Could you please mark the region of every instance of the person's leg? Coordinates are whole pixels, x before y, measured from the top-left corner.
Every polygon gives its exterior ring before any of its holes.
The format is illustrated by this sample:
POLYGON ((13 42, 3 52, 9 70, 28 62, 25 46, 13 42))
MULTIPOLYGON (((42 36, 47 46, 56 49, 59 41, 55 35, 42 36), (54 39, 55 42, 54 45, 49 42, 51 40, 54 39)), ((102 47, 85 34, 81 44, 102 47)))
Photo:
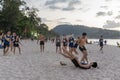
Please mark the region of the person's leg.
POLYGON ((87 51, 84 51, 84 57, 85 61, 87 61, 88 64, 88 59, 87 55, 88 57, 87 51))
POLYGON ((40 45, 40 52, 42 52, 42 45, 40 45))
POLYGON ((13 48, 13 52, 15 55, 15 51, 16 47, 13 48))
POLYGON ((43 51, 44 53, 44 49, 45 45, 43 43, 43 51))
POLYGON ((71 59, 72 57, 66 54, 60 52, 60 54, 67 58, 71 59))
POLYGON ((77 54, 79 53, 77 51, 75 47, 73 51, 77 54))
POLYGON ((21 50, 20 46, 18 46, 19 52, 19 54, 21 54, 21 50))
POLYGON ((10 44, 11 52, 13 48, 13 42, 11 42, 10 44))
POLYGON ((5 56, 5 49, 7 48, 3 48, 3 56, 5 56))
POLYGON ((58 46, 56 46, 56 54, 58 50, 58 46))
POLYGON ((63 46, 62 48, 63 52, 68 55, 72 57, 73 59, 74 55, 70 52, 66 50, 68 49, 65 49, 63 46))
POLYGON ((8 54, 9 47, 7 46, 5 50, 5 55, 9 55, 8 54))

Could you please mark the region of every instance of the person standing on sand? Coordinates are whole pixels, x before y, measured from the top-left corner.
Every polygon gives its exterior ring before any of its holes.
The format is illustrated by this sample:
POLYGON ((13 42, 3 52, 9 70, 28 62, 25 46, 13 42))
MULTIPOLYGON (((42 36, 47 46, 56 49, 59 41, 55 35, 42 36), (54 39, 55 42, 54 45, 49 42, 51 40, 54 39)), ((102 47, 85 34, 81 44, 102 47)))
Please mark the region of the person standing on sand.
POLYGON ((16 36, 15 40, 13 42, 14 49, 13 53, 15 54, 16 46, 19 50, 19 54, 21 54, 21 49, 19 43, 20 45, 20 40, 19 36, 16 36))
POLYGON ((41 34, 39 35, 40 45, 40 51, 43 52, 44 52, 45 39, 45 36, 41 34))
POLYGON ((11 36, 11 43, 10 48, 11 46, 11 51, 12 51, 14 44, 13 46, 14 43, 13 42, 15 41, 16 37, 17 36, 15 32, 13 32, 13 34, 11 36))
POLYGON ((3 55, 5 56, 9 53, 7 53, 9 49, 11 41, 11 35, 10 37, 11 33, 9 30, 6 35, 3 37, 5 38, 4 42, 3 55))
POLYGON ((69 38, 69 52, 71 52, 71 54, 74 50, 74 39, 72 33, 71 36, 69 38))
POLYGON ((68 41, 65 35, 64 36, 62 42, 63 43, 63 47, 67 49, 68 41))
POLYGON ((99 40, 100 50, 100 52, 101 50, 103 54, 103 45, 104 39, 103 41, 103 36, 101 35, 99 40))
POLYGON ((61 40, 59 36, 57 36, 55 42, 56 40, 56 54, 58 51, 58 49, 61 53, 61 40))
POLYGON ((79 38, 78 42, 80 51, 83 53, 83 56, 81 60, 81 63, 86 64, 85 62, 89 63, 88 62, 88 58, 87 57, 88 55, 87 50, 85 46, 86 43, 89 44, 87 38, 87 33, 82 33, 82 37, 79 38))

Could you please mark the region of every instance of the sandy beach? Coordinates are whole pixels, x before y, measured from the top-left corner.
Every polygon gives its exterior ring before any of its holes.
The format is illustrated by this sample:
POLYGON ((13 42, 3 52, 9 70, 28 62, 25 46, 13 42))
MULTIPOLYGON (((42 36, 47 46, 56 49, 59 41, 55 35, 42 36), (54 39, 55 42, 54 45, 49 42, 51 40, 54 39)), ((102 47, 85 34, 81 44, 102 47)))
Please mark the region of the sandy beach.
MULTIPOLYGON (((96 44, 92 44, 86 45, 88 52, 89 61, 97 61, 98 63, 99 69, 91 69, 85 70, 78 68, 77 68, 72 64, 70 60, 65 58, 61 55, 55 52, 55 44, 48 42, 45 45, 45 51, 44 53, 40 53, 39 46, 39 44, 37 44, 37 41, 25 40, 22 41, 23 46, 21 46, 22 52, 22 53, 20 56, 17 49, 15 50, 17 51, 15 55, 11 52, 9 50, 9 55, 7 56, 3 56, 3 53, 1 48, 0 51, 0 80, 120 80, 120 48, 119 48, 115 46, 105 45, 103 49, 104 49, 104 53, 101 53, 99 50, 99 46, 96 44), (66 66, 62 66, 60 65, 60 61, 64 61, 67 65, 66 66)), ((81 59, 82 55, 80 51, 78 49, 79 55, 75 55, 77 56, 81 59)))

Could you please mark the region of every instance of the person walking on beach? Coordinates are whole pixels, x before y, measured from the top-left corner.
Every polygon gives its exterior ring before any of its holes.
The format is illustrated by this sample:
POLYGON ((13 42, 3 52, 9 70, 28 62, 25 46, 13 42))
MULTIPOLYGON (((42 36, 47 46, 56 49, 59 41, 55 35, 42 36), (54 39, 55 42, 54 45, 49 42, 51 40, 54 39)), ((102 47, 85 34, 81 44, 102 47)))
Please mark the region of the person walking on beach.
POLYGON ((88 64, 88 56, 87 58, 88 55, 87 50, 85 46, 86 43, 89 44, 87 38, 87 33, 83 32, 85 33, 82 33, 82 37, 80 37, 78 41, 79 43, 79 49, 83 54, 83 56, 81 60, 81 63, 86 64, 86 61, 88 64))
POLYGON ((17 48, 19 49, 19 54, 21 54, 21 49, 19 43, 20 45, 20 40, 19 36, 16 36, 15 40, 13 42, 14 49, 13 53, 15 54, 16 47, 17 48))
POLYGON ((43 52, 44 52, 45 39, 45 36, 41 34, 39 35, 40 45, 40 51, 43 52))
POLYGON ((10 37, 11 32, 9 30, 6 35, 4 35, 5 40, 4 41, 3 55, 5 56, 9 53, 8 52, 10 46, 11 40, 11 35, 10 37))
POLYGON ((56 39, 56 54, 58 51, 58 49, 61 53, 61 40, 59 36, 57 36, 56 39))
POLYGON ((100 51, 102 51, 103 54, 103 44, 104 42, 102 34, 99 39, 100 51))

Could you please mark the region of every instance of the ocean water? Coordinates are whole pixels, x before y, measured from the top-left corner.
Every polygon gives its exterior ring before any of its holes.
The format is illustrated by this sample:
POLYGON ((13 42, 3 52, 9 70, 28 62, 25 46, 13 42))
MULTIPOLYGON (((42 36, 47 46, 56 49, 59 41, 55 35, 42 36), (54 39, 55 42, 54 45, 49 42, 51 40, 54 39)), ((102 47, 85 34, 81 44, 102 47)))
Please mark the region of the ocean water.
MULTIPOLYGON (((117 46, 117 42, 119 42, 120 44, 120 39, 104 39, 104 42, 106 40, 107 41, 107 45, 112 45, 117 46)), ((96 45, 98 41, 99 43, 99 39, 88 39, 88 41, 92 41, 93 44, 95 41, 96 45)))

